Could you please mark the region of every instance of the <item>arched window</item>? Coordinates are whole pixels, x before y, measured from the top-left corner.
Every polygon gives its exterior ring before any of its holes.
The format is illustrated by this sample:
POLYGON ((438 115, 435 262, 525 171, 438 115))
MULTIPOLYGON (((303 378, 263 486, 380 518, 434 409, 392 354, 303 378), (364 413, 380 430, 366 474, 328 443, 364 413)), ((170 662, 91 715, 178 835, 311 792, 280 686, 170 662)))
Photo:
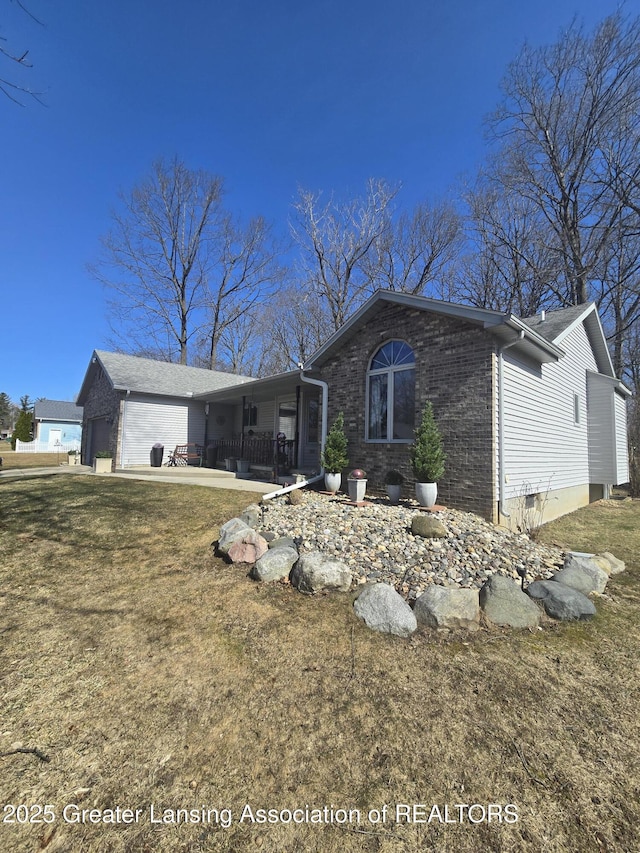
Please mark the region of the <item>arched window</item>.
POLYGON ((393 340, 386 343, 378 349, 372 358, 367 376, 367 439, 373 441, 410 441, 414 439, 415 401, 415 359, 413 351, 403 340, 393 340))

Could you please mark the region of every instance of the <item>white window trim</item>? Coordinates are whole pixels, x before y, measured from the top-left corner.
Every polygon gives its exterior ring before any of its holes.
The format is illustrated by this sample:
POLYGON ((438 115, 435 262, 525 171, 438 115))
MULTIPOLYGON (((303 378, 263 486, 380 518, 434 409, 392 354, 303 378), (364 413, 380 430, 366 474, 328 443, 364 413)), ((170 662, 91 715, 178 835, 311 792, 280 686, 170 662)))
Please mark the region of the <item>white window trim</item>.
MULTIPOLYGON (((370 366, 376 354, 386 345, 395 341, 409 345, 403 338, 392 338, 385 341, 376 348, 369 360, 369 367, 366 373, 365 404, 365 427, 364 442, 371 444, 394 444, 405 445, 414 443, 412 438, 369 438, 370 394, 370 377, 380 375, 387 375, 391 380, 391 374, 407 370, 416 370, 415 353, 413 364, 407 364, 371 370, 370 366)), ((387 433, 393 435, 393 394, 394 382, 388 382, 387 393, 387 433)), ((412 353, 414 348, 410 347, 412 353)))

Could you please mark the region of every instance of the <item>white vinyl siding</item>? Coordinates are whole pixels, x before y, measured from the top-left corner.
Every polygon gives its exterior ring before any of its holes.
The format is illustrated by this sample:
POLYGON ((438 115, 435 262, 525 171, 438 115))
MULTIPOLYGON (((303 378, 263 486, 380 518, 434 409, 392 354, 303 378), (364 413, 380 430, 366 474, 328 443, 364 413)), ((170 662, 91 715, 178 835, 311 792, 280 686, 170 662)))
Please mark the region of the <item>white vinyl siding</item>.
POLYGON ((600 484, 615 485, 627 482, 629 478, 627 440, 626 405, 625 398, 614 389, 614 380, 601 374, 588 373, 589 435, 589 458, 591 482, 600 484))
POLYGON ((589 483, 586 370, 597 370, 594 356, 582 323, 565 337, 561 345, 567 354, 556 363, 531 365, 519 360, 508 351, 504 355, 504 444, 505 498, 509 498, 589 483))
POLYGON ((613 402, 613 390, 610 379, 596 373, 589 373, 588 378, 589 436, 589 457, 590 479, 591 483, 606 484, 613 484, 615 477, 615 451, 614 434, 615 428, 613 402))
POLYGON ((616 478, 614 482, 615 485, 627 483, 630 479, 629 464, 627 423, 627 403, 625 398, 619 393, 614 393, 615 440, 616 442, 616 478))
POLYGON ((162 444, 165 448, 163 463, 178 444, 193 443, 203 443, 205 422, 204 404, 200 402, 147 397, 140 395, 132 395, 122 400, 121 416, 122 434, 119 457, 116 461, 116 466, 149 465, 151 449, 156 442, 162 444))

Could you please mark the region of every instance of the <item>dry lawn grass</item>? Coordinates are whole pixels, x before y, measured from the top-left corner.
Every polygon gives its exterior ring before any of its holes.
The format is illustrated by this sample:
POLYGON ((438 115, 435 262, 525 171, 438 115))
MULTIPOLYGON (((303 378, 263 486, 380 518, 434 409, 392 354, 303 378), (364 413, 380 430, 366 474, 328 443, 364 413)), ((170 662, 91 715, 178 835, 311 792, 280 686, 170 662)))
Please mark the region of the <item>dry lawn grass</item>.
POLYGON ((445 637, 422 631, 407 642, 370 632, 353 616, 350 596, 304 597, 285 585, 259 585, 211 554, 217 526, 249 503, 251 495, 193 487, 69 476, 0 485, 0 754, 0 803, 52 804, 57 818, 53 824, 0 824, 0 849, 15 851, 302 851, 383 853, 509 851, 635 851, 640 849, 640 661, 639 502, 589 508, 583 530, 569 522, 541 532, 576 548, 605 547, 628 559, 629 572, 612 581, 593 621, 522 634, 485 630, 473 637, 445 637), (449 805, 451 822, 455 804, 517 804, 518 822, 401 824, 392 819, 396 803, 449 805), (255 825, 238 821, 246 803, 256 808, 339 807, 361 810, 360 825, 255 825), (141 808, 140 823, 120 826, 64 823, 61 809, 72 802, 86 809, 141 808), (150 824, 150 804, 157 809, 231 808, 232 824, 150 824), (371 825, 367 812, 388 803, 392 810, 385 825, 371 825))
POLYGON ((0 456, 3 459, 2 470, 25 470, 44 467, 55 467, 59 465, 68 465, 68 454, 55 452, 49 453, 17 453, 11 450, 10 444, 3 442, 0 446, 0 456))

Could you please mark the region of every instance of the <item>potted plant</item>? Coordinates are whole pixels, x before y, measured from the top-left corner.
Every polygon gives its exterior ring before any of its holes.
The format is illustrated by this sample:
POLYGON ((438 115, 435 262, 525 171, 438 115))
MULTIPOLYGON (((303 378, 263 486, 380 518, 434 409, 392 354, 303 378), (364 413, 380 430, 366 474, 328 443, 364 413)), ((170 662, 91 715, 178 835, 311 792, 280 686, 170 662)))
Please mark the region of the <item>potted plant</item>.
POLYGON ((79 455, 77 450, 73 449, 68 451, 68 465, 75 465, 79 464, 79 455))
POLYGON ((353 503, 359 503, 363 501, 365 496, 367 484, 367 476, 365 471, 359 468, 355 468, 348 476, 348 489, 350 498, 353 503))
POLYGON ((404 481, 404 477, 398 470, 393 469, 388 471, 385 477, 385 488, 388 496, 391 503, 395 505, 399 503, 402 485, 404 481))
POLYGON ((332 425, 327 437, 321 456, 321 463, 325 473, 325 486, 326 490, 335 494, 339 489, 341 484, 342 470, 348 466, 349 462, 347 452, 348 441, 344 432, 344 417, 341 411, 332 425))
POLYGON ((94 459, 93 467, 94 473, 111 473, 112 469, 112 455, 111 451, 104 450, 96 452, 94 459))
POLYGON ((428 401, 423 410, 421 422, 415 433, 415 441, 410 451, 412 467, 416 482, 416 496, 419 503, 427 508, 435 505, 437 497, 437 482, 444 474, 444 464, 446 457, 442 447, 441 435, 434 418, 432 404, 428 401))

